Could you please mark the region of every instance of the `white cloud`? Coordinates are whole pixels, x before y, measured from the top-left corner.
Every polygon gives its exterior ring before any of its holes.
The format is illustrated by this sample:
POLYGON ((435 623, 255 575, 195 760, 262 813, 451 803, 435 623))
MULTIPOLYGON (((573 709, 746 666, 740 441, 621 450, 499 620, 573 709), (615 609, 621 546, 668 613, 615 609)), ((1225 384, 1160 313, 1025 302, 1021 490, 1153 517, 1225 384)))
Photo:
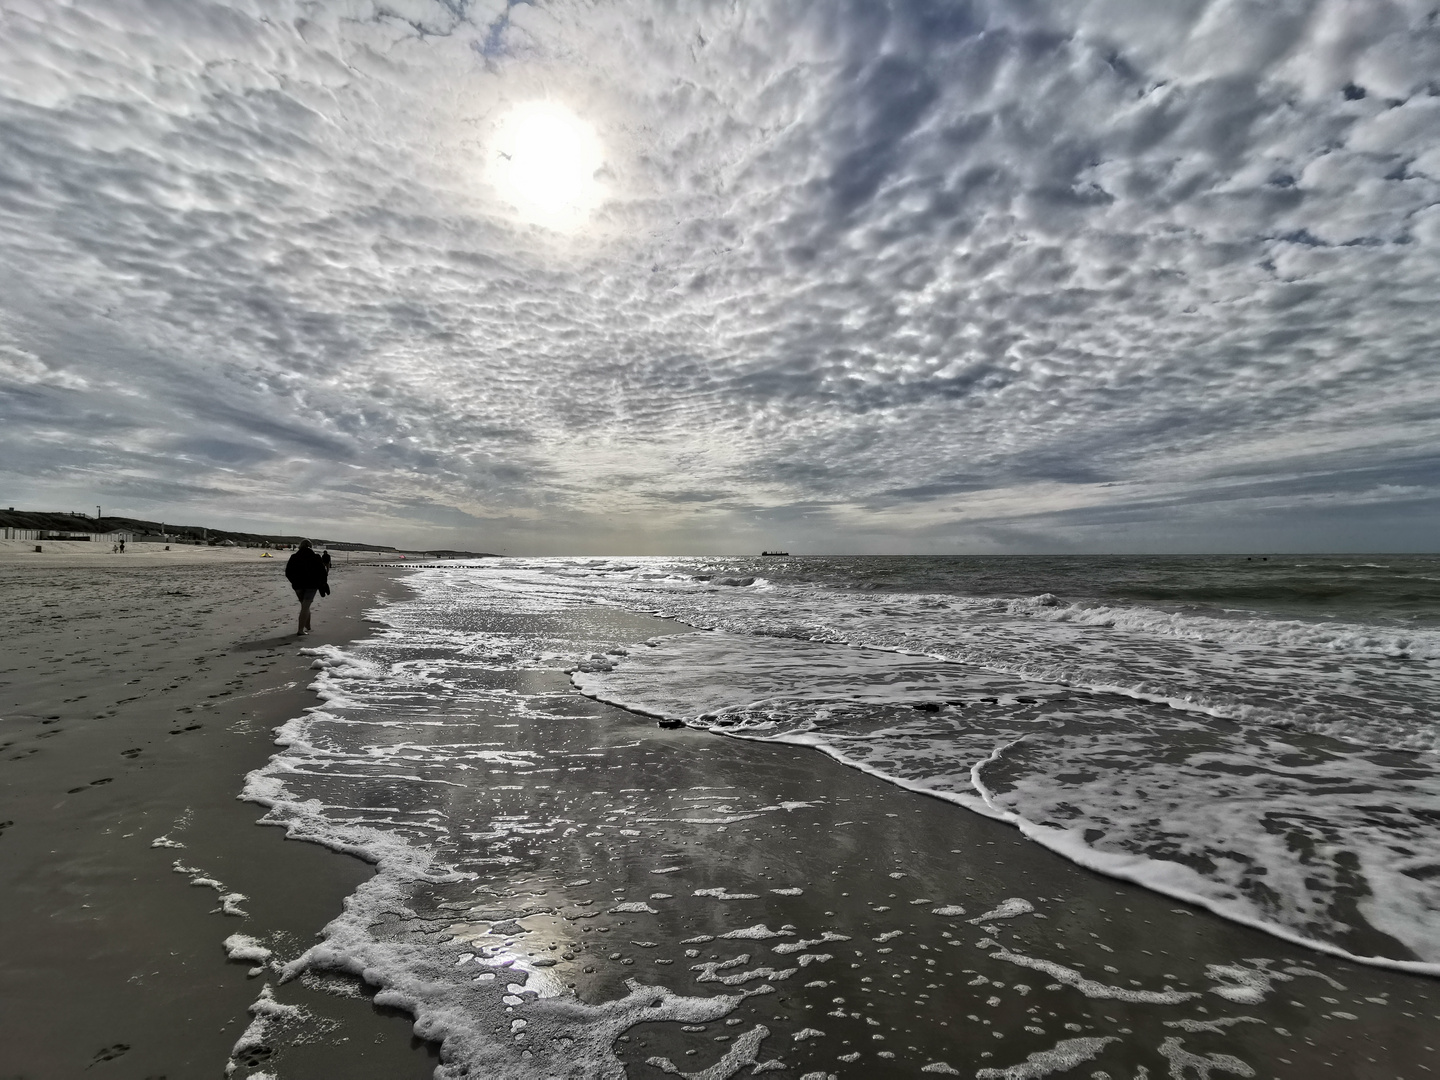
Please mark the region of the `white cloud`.
POLYGON ((86 389, 86 381, 64 370, 51 367, 33 353, 0 342, 0 388, 8 384, 14 387, 52 387, 69 390, 86 389))
POLYGON ((0 11, 0 304, 25 334, 12 345, 81 395, 0 397, 0 446, 15 484, 122 497, 140 511, 173 502, 266 520, 316 512, 417 541, 443 530, 480 547, 497 535, 516 545, 748 545, 771 529, 795 546, 973 541, 953 520, 1061 535, 1082 507, 1132 506, 1163 532, 1179 485, 1222 515, 1254 513, 1194 462, 1275 473, 1274 507, 1313 498, 1304 473, 1249 446, 1343 435, 1349 467, 1404 467, 1387 430, 1402 423, 1421 442, 1437 433, 1433 297, 1440 278, 1438 36, 1424 6, 1402 2, 974 3, 668 5, 182 2, 8 3, 0 11), (586 224, 563 233, 519 210, 496 161, 505 117, 540 100, 580 118, 601 146, 586 224), (71 425, 68 441, 34 437, 71 425))

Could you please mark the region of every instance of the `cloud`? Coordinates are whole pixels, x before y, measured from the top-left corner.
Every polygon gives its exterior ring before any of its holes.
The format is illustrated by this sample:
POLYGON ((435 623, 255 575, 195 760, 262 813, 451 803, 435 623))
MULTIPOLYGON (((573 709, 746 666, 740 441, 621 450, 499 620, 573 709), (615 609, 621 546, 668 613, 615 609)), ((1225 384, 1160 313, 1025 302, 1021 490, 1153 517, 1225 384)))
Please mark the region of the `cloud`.
POLYGON ((505 4, 96 0, 88 4, 10 2, 0 13, 0 444, 14 498, 128 499, 135 512, 189 511, 301 526, 306 515, 410 542, 553 549, 755 546, 904 548, 905 544, 1106 546, 1105 521, 1144 521, 1147 536, 1243 544, 1246 523, 1331 494, 1344 506, 1369 505, 1320 454, 1343 452, 1382 489, 1438 431, 1433 302, 1440 273, 1440 32, 1425 6, 1401 1, 1003 3, 903 0, 890 4, 505 4), (583 120, 602 144, 596 204, 583 228, 546 229, 506 192, 496 140, 516 106, 543 99, 583 120), (1228 479, 1242 472, 1267 486, 1261 504, 1228 479))
POLYGON ((45 386, 71 390, 81 390, 87 386, 86 380, 60 369, 52 368, 34 354, 22 349, 0 344, 0 385, 8 384, 13 387, 30 387, 45 386))

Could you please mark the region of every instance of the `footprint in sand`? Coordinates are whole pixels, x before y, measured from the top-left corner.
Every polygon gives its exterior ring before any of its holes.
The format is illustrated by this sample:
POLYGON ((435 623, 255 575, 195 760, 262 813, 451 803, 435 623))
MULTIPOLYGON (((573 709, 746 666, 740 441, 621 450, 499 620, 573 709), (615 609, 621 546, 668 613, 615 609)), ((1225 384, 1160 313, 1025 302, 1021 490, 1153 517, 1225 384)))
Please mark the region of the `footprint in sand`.
POLYGON ((234 1062, 242 1067, 253 1069, 263 1064, 273 1053, 272 1047, 264 1045, 259 1045, 248 1047, 232 1058, 234 1062))
POLYGON ((114 1060, 132 1049, 128 1044, 118 1043, 98 1050, 92 1058, 91 1066, 106 1061, 114 1060))
POLYGON ((72 794, 84 791, 89 787, 107 784, 113 781, 113 778, 106 777, 92 782, 88 785, 73 788, 67 790, 67 794, 72 794))

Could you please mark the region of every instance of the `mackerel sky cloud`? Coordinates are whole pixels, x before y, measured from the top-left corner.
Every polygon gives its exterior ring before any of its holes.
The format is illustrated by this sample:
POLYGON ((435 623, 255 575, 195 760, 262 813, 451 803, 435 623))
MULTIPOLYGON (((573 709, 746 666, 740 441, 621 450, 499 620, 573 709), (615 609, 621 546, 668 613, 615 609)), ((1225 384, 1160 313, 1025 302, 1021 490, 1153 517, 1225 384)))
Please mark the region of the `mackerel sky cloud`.
POLYGON ((148 517, 506 551, 1062 551, 1434 548, 1440 495, 1440 16, 1433 4, 1379 0, 630 3, 391 0, 0 0, 0 500, 33 509, 110 508, 148 517))

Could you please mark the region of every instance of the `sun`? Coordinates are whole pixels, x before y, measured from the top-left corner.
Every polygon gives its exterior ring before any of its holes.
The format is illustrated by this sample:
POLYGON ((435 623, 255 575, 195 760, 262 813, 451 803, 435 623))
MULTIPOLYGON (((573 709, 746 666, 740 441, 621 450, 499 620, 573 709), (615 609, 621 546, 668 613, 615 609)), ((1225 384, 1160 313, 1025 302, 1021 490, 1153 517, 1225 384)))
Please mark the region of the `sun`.
POLYGON ((490 173, 496 188, 511 202, 524 220, 566 232, 584 223, 603 193, 595 175, 602 165, 602 147, 593 127, 565 107, 553 102, 531 102, 517 106, 500 120, 491 147, 490 173))

